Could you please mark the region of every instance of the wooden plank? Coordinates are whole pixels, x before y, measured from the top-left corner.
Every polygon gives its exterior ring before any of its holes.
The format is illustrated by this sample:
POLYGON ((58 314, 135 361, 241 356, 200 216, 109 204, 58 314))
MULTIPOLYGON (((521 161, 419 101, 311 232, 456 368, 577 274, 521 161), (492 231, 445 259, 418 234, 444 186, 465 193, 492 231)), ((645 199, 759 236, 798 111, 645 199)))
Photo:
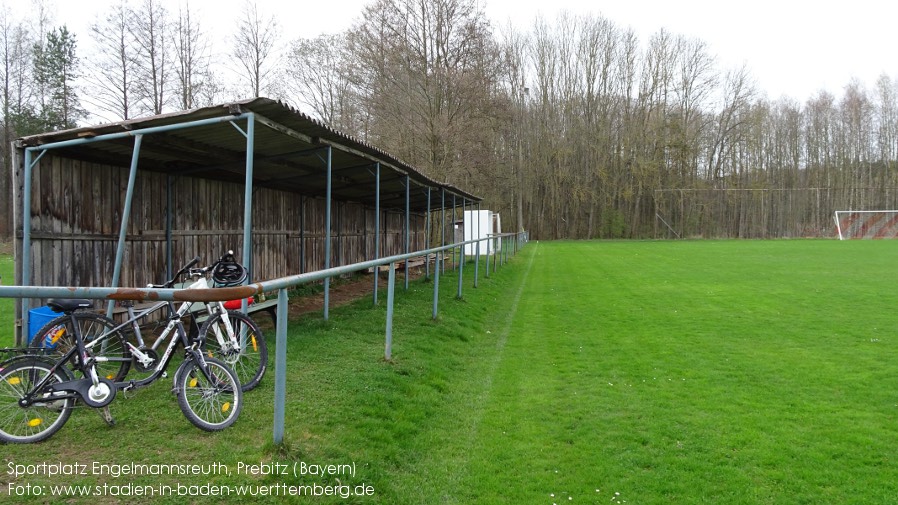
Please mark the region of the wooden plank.
MULTIPOLYGON (((35 265, 53 265, 34 274, 44 280, 67 279, 66 284, 87 285, 107 285, 110 281, 127 178, 127 169, 61 159, 52 162, 48 156, 36 177, 32 211, 35 217, 33 260, 35 265)), ((254 195, 254 246, 256 279, 272 278, 323 268, 324 262, 326 201, 322 198, 311 198, 270 189, 258 189, 254 195), (299 255, 304 248, 305 258, 299 255)), ((241 251, 243 230, 242 185, 180 176, 173 186, 173 210, 174 262, 176 268, 198 253, 210 261, 227 249, 241 251)), ((141 285, 162 280, 165 264, 165 224, 167 175, 139 171, 130 221, 127 225, 125 259, 122 272, 122 284, 141 285)), ((360 203, 335 201, 332 228, 332 265, 348 264, 371 259, 374 247, 374 209, 360 203)), ((403 213, 384 211, 382 221, 381 256, 404 252, 403 213)), ((413 245, 423 241, 423 231, 412 231, 413 245)), ((424 224, 424 216, 412 217, 413 229, 424 224)))

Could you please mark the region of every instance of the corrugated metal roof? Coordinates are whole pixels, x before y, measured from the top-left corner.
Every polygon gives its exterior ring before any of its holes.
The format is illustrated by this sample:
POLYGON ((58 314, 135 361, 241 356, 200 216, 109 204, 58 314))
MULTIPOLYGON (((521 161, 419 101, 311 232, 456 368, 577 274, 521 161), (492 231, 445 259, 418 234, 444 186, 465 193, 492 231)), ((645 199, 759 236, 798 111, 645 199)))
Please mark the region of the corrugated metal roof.
MULTIPOLYGON (((22 148, 123 132, 137 132, 149 128, 172 125, 251 112, 257 116, 254 138, 254 187, 264 187, 322 197, 326 191, 325 147, 332 146, 332 193, 335 200, 360 202, 374 207, 376 198, 374 162, 381 162, 381 206, 385 208, 405 209, 405 175, 411 180, 410 208, 418 213, 427 209, 427 188, 438 190, 432 197, 431 208, 439 208, 439 190, 445 189, 448 196, 453 194, 472 202, 480 202, 481 198, 451 185, 432 180, 410 165, 375 147, 344 134, 279 101, 261 97, 186 111, 19 138, 22 148)), ((246 122, 224 122, 155 133, 142 137, 138 169, 243 183, 245 179, 246 139, 237 127, 245 130, 246 122)), ((134 141, 126 137, 59 148, 53 154, 75 159, 126 167, 130 165, 134 141)))

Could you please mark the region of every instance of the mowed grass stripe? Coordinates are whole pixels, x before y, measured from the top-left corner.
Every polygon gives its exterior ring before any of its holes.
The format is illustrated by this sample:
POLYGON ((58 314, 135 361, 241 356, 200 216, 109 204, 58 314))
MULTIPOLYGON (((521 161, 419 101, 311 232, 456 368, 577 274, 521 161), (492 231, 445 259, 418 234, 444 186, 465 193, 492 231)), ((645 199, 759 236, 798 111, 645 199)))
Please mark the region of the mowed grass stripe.
POLYGON ((484 457, 470 468, 469 481, 480 503, 624 502, 638 503, 885 502, 896 498, 896 417, 898 402, 893 372, 896 355, 889 291, 896 274, 896 243, 814 241, 730 242, 623 242, 541 243, 494 385, 478 439, 484 457))

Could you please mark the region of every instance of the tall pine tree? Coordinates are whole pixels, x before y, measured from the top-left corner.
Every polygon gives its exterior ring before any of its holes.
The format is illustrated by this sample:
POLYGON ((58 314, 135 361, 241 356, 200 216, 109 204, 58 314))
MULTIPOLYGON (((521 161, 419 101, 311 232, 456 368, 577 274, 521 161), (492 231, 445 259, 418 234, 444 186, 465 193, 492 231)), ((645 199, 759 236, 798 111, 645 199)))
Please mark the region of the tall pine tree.
POLYGON ((53 131, 77 127, 77 120, 84 116, 74 83, 78 76, 78 59, 76 55, 76 40, 74 34, 70 33, 65 25, 47 33, 46 43, 44 47, 34 44, 34 77, 40 89, 44 89, 46 94, 41 101, 38 115, 43 131, 53 131))

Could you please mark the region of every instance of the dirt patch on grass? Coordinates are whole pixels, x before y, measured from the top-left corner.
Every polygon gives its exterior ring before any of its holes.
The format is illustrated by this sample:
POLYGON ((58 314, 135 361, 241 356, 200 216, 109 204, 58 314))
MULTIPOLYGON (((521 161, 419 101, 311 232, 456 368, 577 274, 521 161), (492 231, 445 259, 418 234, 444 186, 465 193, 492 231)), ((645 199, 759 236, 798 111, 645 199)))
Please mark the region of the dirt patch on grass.
MULTIPOLYGON (((360 274, 348 279, 338 279, 332 281, 329 294, 330 308, 335 308, 348 304, 372 294, 374 278, 372 274, 360 274)), ((323 291, 290 298, 289 307, 289 315, 291 319, 307 313, 323 311, 324 301, 324 295, 323 291)), ((410 270, 410 279, 413 280, 423 276, 425 272, 423 268, 415 268, 410 270)), ((388 279, 386 273, 380 273, 378 288, 384 290, 387 286, 388 279)), ((396 280, 397 284, 404 281, 403 273, 397 271, 396 280)))
POLYGON ((0 254, 12 255, 13 251, 13 245, 12 240, 0 239, 0 254))

